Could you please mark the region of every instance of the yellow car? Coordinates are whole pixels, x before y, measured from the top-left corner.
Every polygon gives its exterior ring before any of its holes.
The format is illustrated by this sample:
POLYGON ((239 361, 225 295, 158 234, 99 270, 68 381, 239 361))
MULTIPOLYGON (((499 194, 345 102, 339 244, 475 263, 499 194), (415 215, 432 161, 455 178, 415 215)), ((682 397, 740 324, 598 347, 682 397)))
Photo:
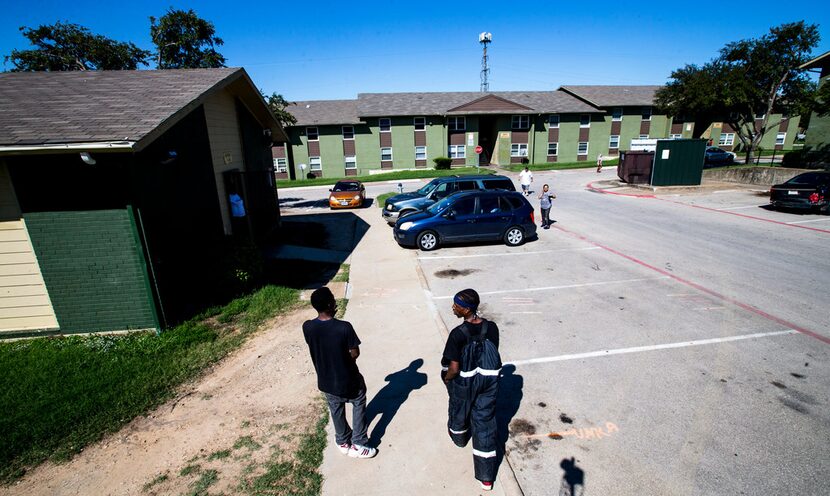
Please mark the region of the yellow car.
POLYGON ((365 186, 359 181, 355 181, 345 180, 337 182, 330 190, 329 203, 331 209, 344 208, 358 208, 363 206, 365 199, 365 186))

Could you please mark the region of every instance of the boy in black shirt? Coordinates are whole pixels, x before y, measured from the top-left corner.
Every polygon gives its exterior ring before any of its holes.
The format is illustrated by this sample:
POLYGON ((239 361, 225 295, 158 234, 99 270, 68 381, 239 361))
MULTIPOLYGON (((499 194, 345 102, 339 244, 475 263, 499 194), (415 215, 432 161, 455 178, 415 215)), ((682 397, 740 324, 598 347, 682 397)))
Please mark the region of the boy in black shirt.
POLYGON ((370 458, 376 455, 377 449, 366 446, 368 442, 366 414, 366 388, 364 380, 357 367, 356 360, 360 353, 359 349, 360 341, 350 323, 335 318, 336 310, 336 301, 329 288, 323 287, 314 291, 311 296, 311 304, 318 312, 318 318, 303 323, 303 331, 318 378, 318 389, 325 394, 329 407, 336 434, 336 440, 340 452, 354 458, 370 458), (347 402, 353 405, 353 431, 346 419, 345 406, 347 402))

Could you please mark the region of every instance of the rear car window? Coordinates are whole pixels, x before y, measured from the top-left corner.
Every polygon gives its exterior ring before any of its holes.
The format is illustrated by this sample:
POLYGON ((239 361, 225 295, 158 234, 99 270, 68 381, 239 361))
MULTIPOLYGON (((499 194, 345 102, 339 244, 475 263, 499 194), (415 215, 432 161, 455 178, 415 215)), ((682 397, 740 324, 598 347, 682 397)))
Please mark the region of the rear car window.
POLYGON ((457 190, 462 191, 474 190, 478 189, 475 181, 459 181, 455 184, 457 184, 457 190))
POLYGON ((480 205, 481 213, 486 214, 502 212, 502 207, 500 206, 499 197, 497 196, 484 196, 480 198, 480 205))
POLYGON ((794 177, 786 182, 786 184, 816 184, 822 182, 827 182, 828 175, 817 173, 805 173, 794 177))
POLYGON ((510 197, 505 197, 505 200, 510 204, 513 209, 517 209, 521 207, 522 206, 522 202, 520 197, 508 196, 510 197))
POLYGON ((491 190, 494 189, 501 189, 511 191, 516 191, 512 181, 506 178, 500 178, 498 179, 486 179, 482 180, 485 189, 491 190))

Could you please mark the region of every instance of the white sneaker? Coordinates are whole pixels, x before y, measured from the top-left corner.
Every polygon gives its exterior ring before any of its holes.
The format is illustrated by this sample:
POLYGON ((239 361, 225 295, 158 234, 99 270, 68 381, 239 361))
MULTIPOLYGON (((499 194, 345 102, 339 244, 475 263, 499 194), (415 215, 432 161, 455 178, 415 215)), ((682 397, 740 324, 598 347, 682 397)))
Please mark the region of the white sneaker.
POLYGON ((352 445, 348 453, 348 457, 359 458, 370 458, 374 457, 377 453, 377 449, 375 448, 364 446, 352 445))
POLYGON ((351 443, 345 443, 338 445, 338 448, 341 453, 345 455, 348 455, 351 447, 351 443))

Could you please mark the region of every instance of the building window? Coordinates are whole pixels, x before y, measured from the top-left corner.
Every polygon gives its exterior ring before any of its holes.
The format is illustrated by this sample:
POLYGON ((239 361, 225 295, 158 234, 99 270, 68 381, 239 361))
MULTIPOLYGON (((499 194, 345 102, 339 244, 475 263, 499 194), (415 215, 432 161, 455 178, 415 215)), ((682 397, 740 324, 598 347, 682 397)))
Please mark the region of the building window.
POLYGON ((285 158, 273 158, 275 172, 282 173, 288 172, 287 171, 287 159, 285 158))
POLYGON ((527 157, 528 153, 528 144, 522 143, 512 143, 511 146, 511 157, 527 157))
POLYGON ((735 134, 733 133, 721 133, 718 144, 720 146, 732 146, 734 143, 734 138, 735 134))
POLYGON ((381 161, 392 161, 393 159, 392 148, 390 147, 384 147, 382 148, 381 149, 381 161))
POLYGON ((528 129, 530 126, 529 116, 525 115, 513 115, 512 118, 512 129, 528 129))
POLYGON ((390 132, 391 130, 391 119, 389 118, 380 118, 379 121, 379 126, 380 132, 390 132))
POLYGON ((415 130, 424 130, 426 122, 425 121, 425 117, 415 117, 413 121, 415 130))
POLYGON ((558 143, 556 142, 551 142, 553 143, 548 143, 548 147, 547 154, 549 156, 554 156, 558 155, 558 143))
POLYGON ((642 120, 645 121, 649 121, 651 120, 652 112, 652 108, 650 107, 643 107, 642 110, 642 120))
POLYGON ((578 145, 578 149, 577 154, 580 155, 587 155, 588 151, 588 147, 589 143, 587 142, 579 142, 578 145))
POLYGON ((553 114, 549 115, 549 120, 548 120, 550 129, 551 128, 559 128, 560 118, 561 117, 557 114, 553 114))
POLYGON ((354 138, 354 127, 352 126, 342 126, 342 131, 343 139, 346 140, 353 140, 354 138))
POLYGON ((669 137, 669 139, 675 140, 680 139, 682 139, 682 134, 670 134, 669 137))
POLYGON ((609 148, 612 149, 617 149, 619 148, 620 136, 618 135, 611 135, 609 139, 609 148))
POLYGON ((451 131, 462 131, 466 129, 466 122, 465 117, 448 117, 448 129, 451 131))
POLYGON ((776 138, 775 144, 778 145, 784 145, 785 143, 786 136, 787 132, 782 132, 784 133, 777 133, 776 138))
POLYGON ((590 125, 591 119, 589 114, 581 114, 580 117, 580 128, 586 128, 590 127, 590 125))
POLYGON ((415 159, 418 160, 426 160, 427 156, 427 151, 426 146, 416 146, 415 149, 415 159))
POLYGON ((622 119, 623 109, 619 107, 615 108, 613 108, 612 115, 612 121, 621 121, 622 119))
POLYGON ((306 129, 306 133, 308 141, 316 141, 319 139, 319 135, 318 128, 316 127, 307 127, 306 129))
POLYGON ((322 171, 321 159, 318 155, 318 157, 309 157, 309 162, 311 172, 312 171, 322 171))
POLYGON ((449 158, 466 158, 466 150, 465 145, 449 145, 449 158))
POLYGON ((357 168, 356 163, 356 157, 354 156, 345 156, 345 169, 350 170, 356 169, 357 168))

